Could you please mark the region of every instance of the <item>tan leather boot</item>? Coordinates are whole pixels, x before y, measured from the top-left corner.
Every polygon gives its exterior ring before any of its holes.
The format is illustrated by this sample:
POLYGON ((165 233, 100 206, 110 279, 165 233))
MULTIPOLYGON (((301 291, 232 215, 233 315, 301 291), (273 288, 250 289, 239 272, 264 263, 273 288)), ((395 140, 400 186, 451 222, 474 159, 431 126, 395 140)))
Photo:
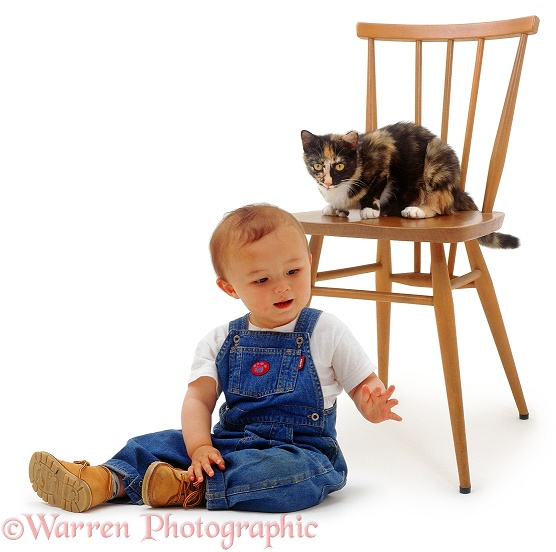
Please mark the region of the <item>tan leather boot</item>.
POLYGON ((108 500, 112 497, 113 487, 111 472, 105 466, 92 466, 86 461, 66 462, 60 461, 47 452, 35 452, 31 458, 29 466, 29 476, 34 490, 41 498, 49 504, 73 512, 82 512, 108 500))
POLYGON ((205 494, 205 481, 199 482, 193 482, 189 480, 187 471, 172 467, 171 465, 163 462, 155 462, 150 465, 145 474, 142 485, 142 498, 144 503, 152 507, 182 506, 185 508, 189 508, 200 505, 203 502, 205 494))

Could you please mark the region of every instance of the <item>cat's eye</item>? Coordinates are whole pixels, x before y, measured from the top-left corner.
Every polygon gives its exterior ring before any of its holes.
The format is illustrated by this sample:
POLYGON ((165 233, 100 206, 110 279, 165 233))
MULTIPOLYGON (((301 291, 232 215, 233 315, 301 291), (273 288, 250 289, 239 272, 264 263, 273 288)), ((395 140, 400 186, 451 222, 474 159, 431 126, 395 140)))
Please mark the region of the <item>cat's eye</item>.
POLYGON ((335 165, 335 169, 338 171, 340 171, 344 170, 345 166, 343 163, 338 163, 335 165))
POLYGON ((323 169, 323 165, 318 163, 316 163, 313 165, 313 169, 318 172, 322 171, 323 169))

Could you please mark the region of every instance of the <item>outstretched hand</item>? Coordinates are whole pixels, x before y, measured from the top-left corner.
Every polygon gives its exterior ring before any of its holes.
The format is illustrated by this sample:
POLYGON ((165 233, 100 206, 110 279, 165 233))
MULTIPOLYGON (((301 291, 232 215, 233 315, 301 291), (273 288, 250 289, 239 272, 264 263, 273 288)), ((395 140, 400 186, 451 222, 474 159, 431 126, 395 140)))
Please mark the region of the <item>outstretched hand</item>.
POLYGON ((395 389, 393 385, 384 390, 379 386, 374 387, 372 391, 368 384, 361 385, 361 396, 359 409, 364 417, 369 421, 373 423, 378 423, 387 420, 401 421, 403 419, 397 414, 391 411, 398 403, 398 399, 390 399, 395 389))

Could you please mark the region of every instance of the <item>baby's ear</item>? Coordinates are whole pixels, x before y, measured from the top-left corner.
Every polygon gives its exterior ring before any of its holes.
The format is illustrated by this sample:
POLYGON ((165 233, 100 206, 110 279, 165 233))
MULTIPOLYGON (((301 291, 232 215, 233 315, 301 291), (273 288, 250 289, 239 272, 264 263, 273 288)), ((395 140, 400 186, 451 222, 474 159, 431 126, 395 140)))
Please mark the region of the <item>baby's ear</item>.
POLYGON ((218 278, 216 282, 218 287, 225 292, 225 293, 234 298, 239 299, 239 295, 236 292, 234 288, 230 283, 226 281, 221 278, 218 278))

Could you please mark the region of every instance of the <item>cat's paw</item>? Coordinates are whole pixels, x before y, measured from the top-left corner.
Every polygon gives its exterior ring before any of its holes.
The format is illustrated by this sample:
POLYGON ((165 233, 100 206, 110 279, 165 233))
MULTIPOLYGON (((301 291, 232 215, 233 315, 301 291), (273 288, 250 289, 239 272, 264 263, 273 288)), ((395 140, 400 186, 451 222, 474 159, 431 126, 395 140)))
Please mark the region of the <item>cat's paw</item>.
POLYGON ((349 211, 335 208, 330 205, 326 205, 322 210, 322 214, 329 216, 348 217, 349 213, 349 211))
POLYGON ((412 206, 408 207, 407 207, 401 211, 401 216, 405 218, 418 219, 427 218, 426 214, 423 210, 418 207, 412 206))
POLYGON ((368 208, 361 209, 360 213, 361 219, 370 219, 379 218, 380 214, 380 210, 377 210, 370 207, 366 207, 368 208))

